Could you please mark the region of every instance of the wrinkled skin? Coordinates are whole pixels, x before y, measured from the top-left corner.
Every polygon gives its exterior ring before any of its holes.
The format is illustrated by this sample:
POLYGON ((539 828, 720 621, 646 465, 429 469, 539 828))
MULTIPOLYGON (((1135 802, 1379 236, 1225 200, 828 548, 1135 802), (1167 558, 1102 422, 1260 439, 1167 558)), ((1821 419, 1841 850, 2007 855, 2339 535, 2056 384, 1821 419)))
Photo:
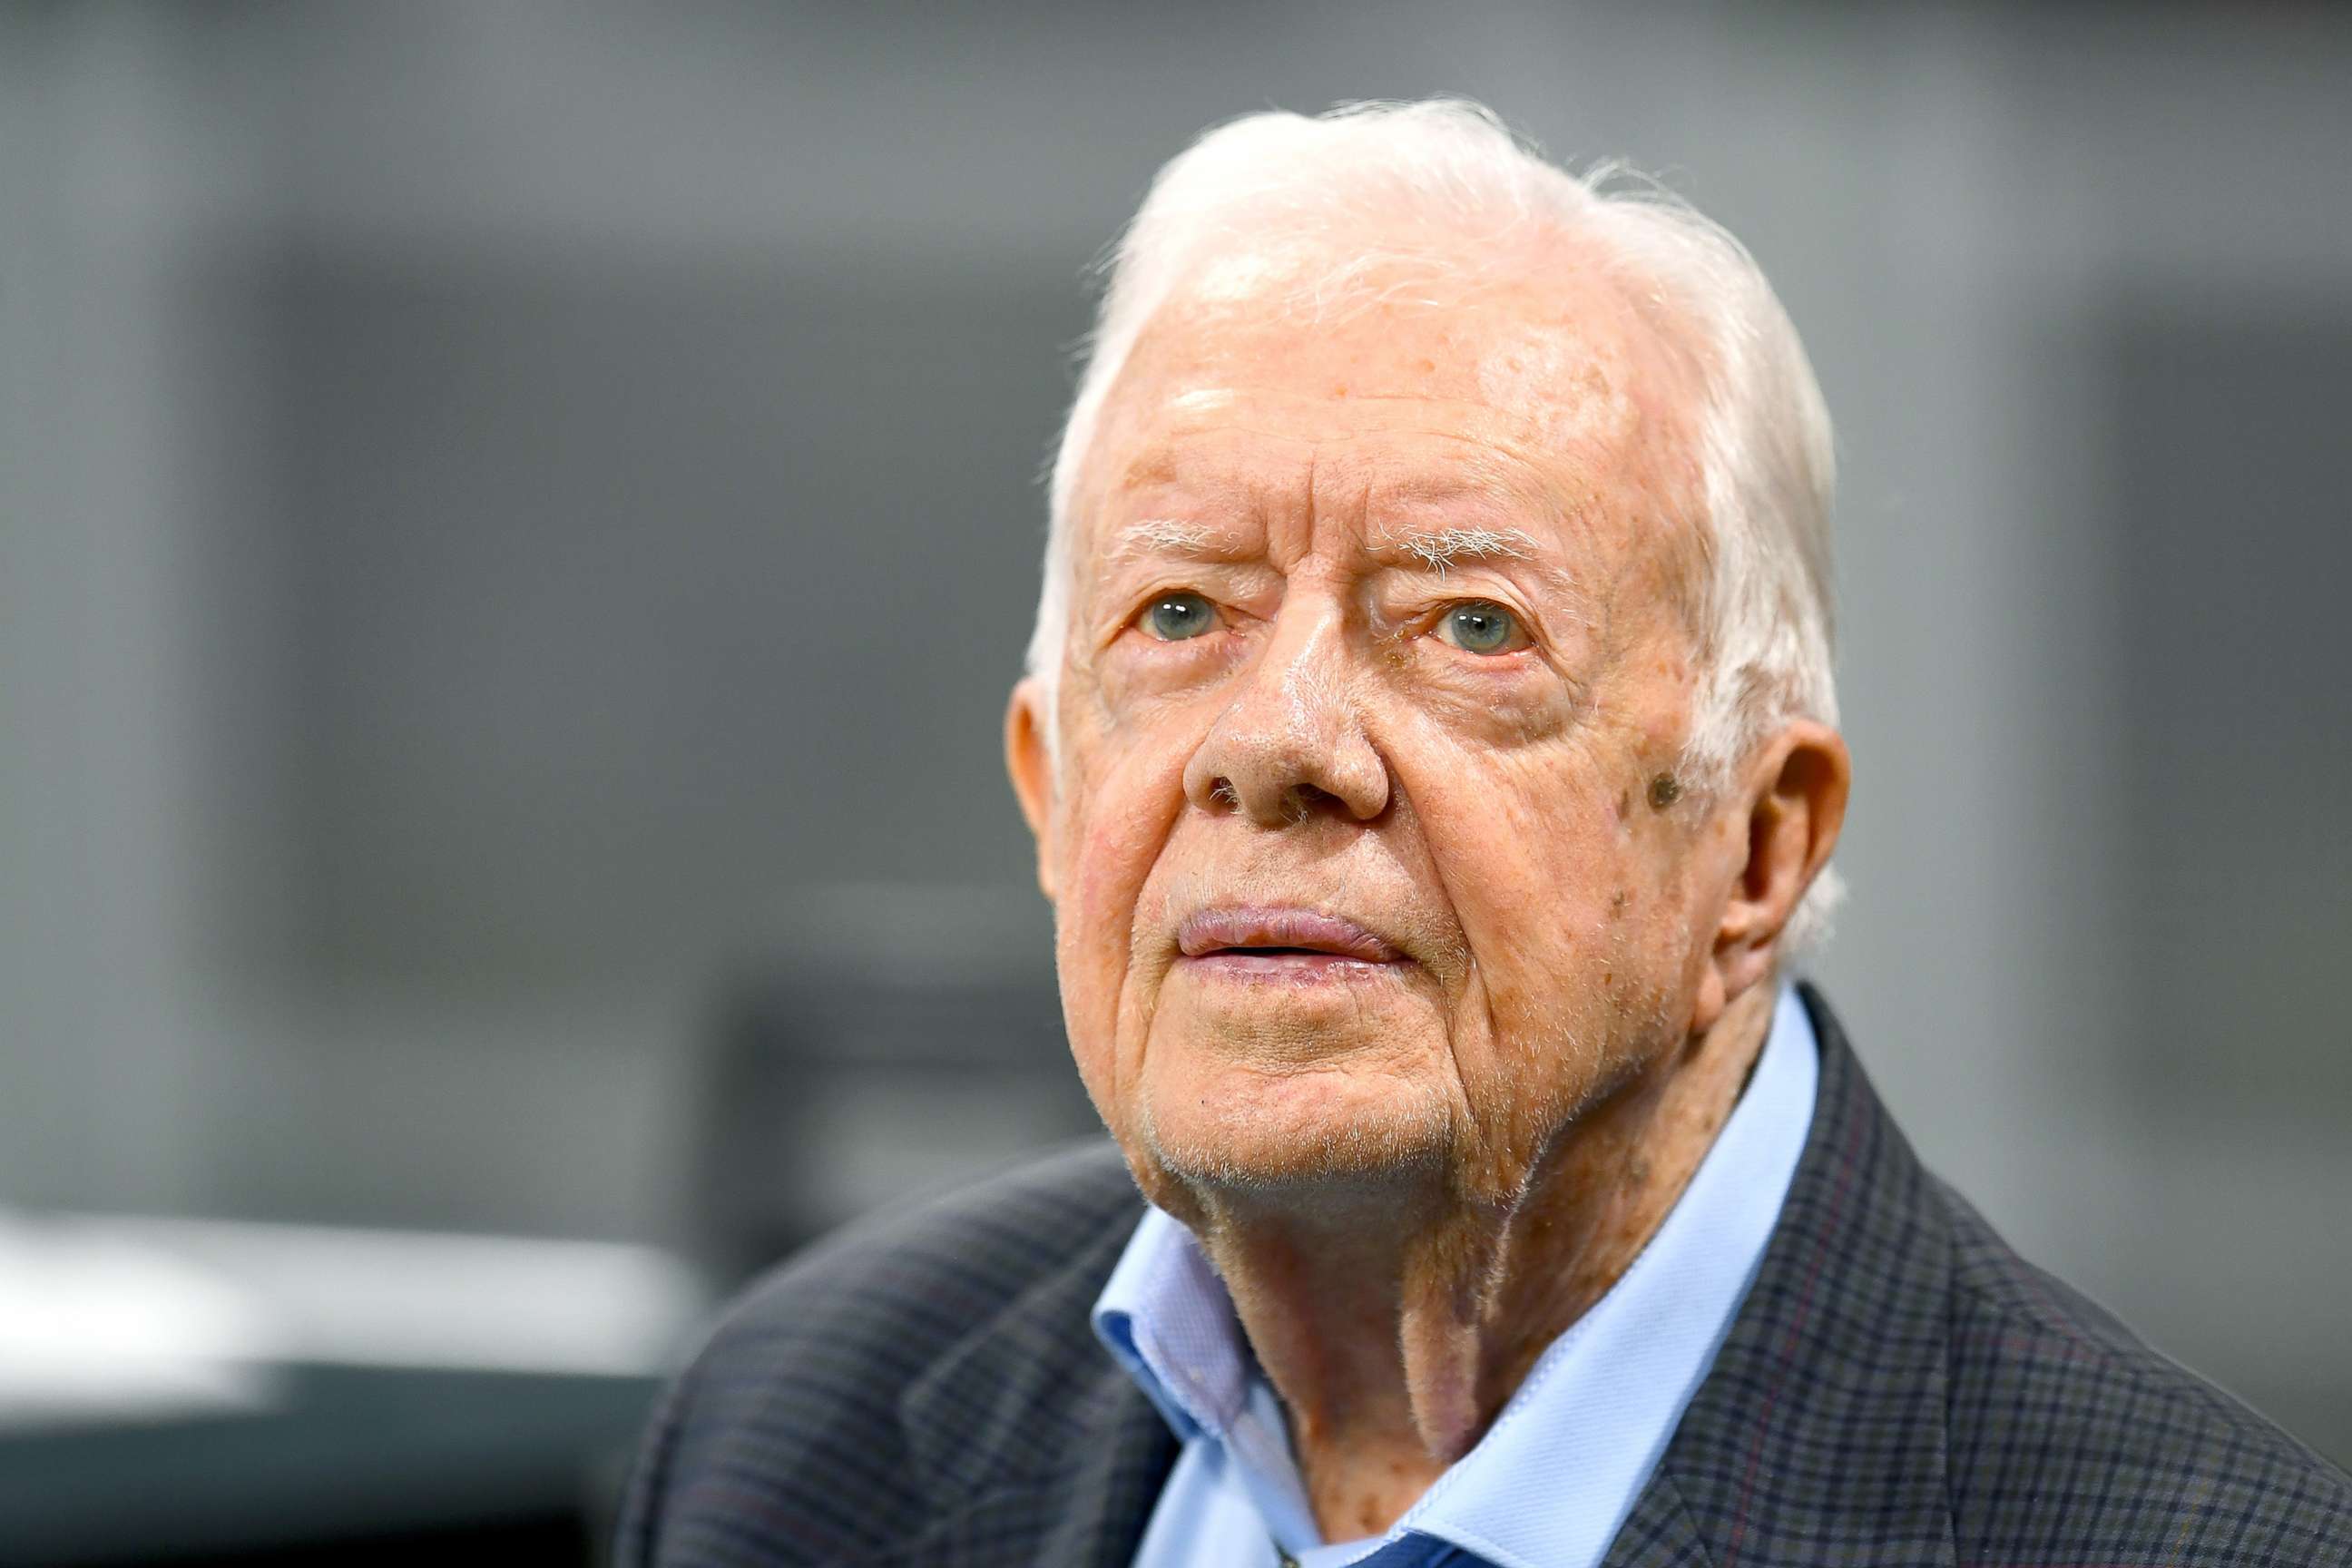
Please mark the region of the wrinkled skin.
POLYGON ((1655 1227, 1728 1112, 1769 1018, 1773 940, 1837 837, 1848 763, 1833 731, 1799 719, 1763 740, 1720 790, 1679 777, 1699 673, 1692 607, 1700 484, 1693 441, 1700 370, 1675 327, 1598 268, 1556 254, 1432 300, 1420 289, 1312 317, 1271 302, 1174 300, 1153 320, 1114 385, 1076 489, 1073 607, 1048 750, 1045 688, 1024 680, 1008 715, 1008 756, 1057 916, 1057 962, 1076 1065, 1146 1193, 1203 1237, 1285 1408, 1327 1538, 1379 1531, 1475 1440, 1542 1347, 1604 1290, 1655 1227), (1276 906, 1346 917, 1394 957, 1237 974, 1180 952, 1181 922, 1202 910, 1276 906), (1454 609, 1498 605, 1516 631, 1499 652, 1461 646, 1454 609), (1169 639, 1154 610, 1181 594, 1199 634, 1169 639))

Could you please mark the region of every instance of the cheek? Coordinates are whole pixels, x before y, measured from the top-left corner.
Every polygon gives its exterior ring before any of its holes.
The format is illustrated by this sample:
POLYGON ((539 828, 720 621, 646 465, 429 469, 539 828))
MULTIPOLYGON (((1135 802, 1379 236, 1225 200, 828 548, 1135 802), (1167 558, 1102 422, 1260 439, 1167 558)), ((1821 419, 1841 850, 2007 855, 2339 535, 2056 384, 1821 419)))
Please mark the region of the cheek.
POLYGON ((1137 919, 1138 902, 1183 803, 1181 782, 1188 749, 1172 737, 1107 735, 1098 731, 1064 731, 1072 746, 1072 765, 1064 773, 1056 933, 1057 957, 1071 1045, 1090 1081, 1108 1066, 1137 919))
POLYGON ((1644 809, 1630 790, 1572 743, 1563 742, 1507 754, 1463 754, 1438 767, 1413 795, 1433 860, 1475 957, 1499 1051, 1507 1055, 1533 1039, 1588 1039, 1595 1020, 1628 985, 1629 934, 1645 911, 1651 880, 1638 822, 1619 812, 1644 809))

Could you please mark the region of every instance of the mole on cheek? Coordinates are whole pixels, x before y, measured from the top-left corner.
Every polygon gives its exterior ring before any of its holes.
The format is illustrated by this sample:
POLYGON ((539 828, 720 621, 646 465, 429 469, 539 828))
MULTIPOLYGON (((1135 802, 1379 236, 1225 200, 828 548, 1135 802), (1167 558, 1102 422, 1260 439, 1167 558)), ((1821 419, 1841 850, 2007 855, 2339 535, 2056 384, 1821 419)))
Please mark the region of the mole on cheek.
POLYGON ((1651 781, 1648 790, 1648 800, 1654 809, 1663 811, 1671 806, 1681 795, 1681 786, 1672 774, 1662 773, 1651 781))

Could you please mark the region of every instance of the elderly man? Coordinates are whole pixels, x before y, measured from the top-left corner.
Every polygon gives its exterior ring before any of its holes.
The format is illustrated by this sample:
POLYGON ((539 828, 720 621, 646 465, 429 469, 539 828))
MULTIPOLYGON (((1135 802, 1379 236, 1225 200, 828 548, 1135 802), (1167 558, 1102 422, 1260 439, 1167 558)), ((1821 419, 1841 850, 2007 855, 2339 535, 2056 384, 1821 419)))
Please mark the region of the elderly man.
POLYGON ((1543 163, 1473 107, 1439 103, 1251 118, 1214 132, 1163 171, 1122 244, 1057 465, 1038 630, 1007 721, 1010 770, 1054 907, 1067 1037, 1113 1140, 853 1233, 791 1265, 733 1313, 657 1417, 621 1533, 629 1563, 1297 1565, 2352 1563, 2352 1483, 2018 1258, 1914 1160, 1819 994, 1779 978, 1822 913, 1850 776, 1831 683, 1828 420, 1796 334, 1749 258, 1717 227, 1654 194, 1614 195, 1543 163))

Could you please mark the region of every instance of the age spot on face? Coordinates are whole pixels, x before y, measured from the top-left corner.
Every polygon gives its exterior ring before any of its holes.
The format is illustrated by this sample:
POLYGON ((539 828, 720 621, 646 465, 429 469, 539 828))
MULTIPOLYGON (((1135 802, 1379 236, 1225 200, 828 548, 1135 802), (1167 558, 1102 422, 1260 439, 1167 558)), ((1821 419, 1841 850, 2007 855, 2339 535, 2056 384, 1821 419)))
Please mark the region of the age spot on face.
POLYGON ((1671 773, 1661 773, 1651 781, 1648 790, 1648 800, 1653 808, 1664 812, 1677 800, 1682 792, 1680 784, 1671 773))

